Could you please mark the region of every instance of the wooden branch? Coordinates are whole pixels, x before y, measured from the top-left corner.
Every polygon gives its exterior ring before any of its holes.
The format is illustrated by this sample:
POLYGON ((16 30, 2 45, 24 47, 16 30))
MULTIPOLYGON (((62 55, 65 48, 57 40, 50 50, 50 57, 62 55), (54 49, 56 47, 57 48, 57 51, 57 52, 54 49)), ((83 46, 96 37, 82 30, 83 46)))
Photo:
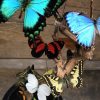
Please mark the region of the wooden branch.
POLYGON ((64 71, 65 74, 69 75, 69 74, 76 64, 77 64, 78 60, 77 58, 73 58, 70 60, 69 61, 66 65, 64 71))
POLYGON ((75 36, 76 35, 74 35, 66 29, 65 30, 61 30, 60 28, 60 30, 62 33, 63 34, 67 37, 68 37, 74 41, 75 42, 77 42, 77 40, 75 36))
POLYGON ((67 60, 65 61, 63 60, 61 55, 60 54, 58 58, 60 59, 55 59, 56 64, 57 68, 57 77, 58 75, 61 79, 62 78, 66 75, 65 74, 69 75, 69 74, 73 68, 77 63, 80 58, 79 57, 75 57, 68 61, 67 60))
MULTIPOLYGON (((56 63, 57 67, 57 76, 61 77, 62 79, 65 75, 65 74, 69 75, 69 74, 73 68, 77 63, 79 59, 88 60, 86 59, 91 60, 93 58, 94 48, 94 46, 88 49, 86 49, 81 46, 82 47, 78 50, 80 51, 76 51, 80 53, 74 53, 74 57, 70 60, 69 60, 67 64, 66 62, 66 66, 63 62, 63 60, 60 56, 60 61, 59 59, 56 63)), ((67 28, 66 23, 67 22, 63 21, 60 23, 61 22, 56 22, 56 26, 59 27, 60 32, 68 38, 70 38, 73 42, 77 43, 77 39, 75 35, 73 35, 67 28)), ((55 34, 56 36, 56 31, 55 34)), ((77 50, 77 47, 76 48, 77 50)), ((67 60, 66 61, 67 63, 67 60)))
MULTIPOLYGON (((74 41, 75 42, 77 42, 76 36, 74 35, 67 29, 65 20, 64 20, 61 22, 56 21, 55 23, 56 27, 59 27, 59 31, 64 35, 67 37, 68 37, 74 41)), ((57 34, 55 33, 54 33, 55 35, 57 34)))
POLYGON ((58 75, 61 79, 62 78, 66 75, 65 74, 69 75, 71 71, 77 63, 80 58, 81 57, 75 57, 77 58, 72 58, 72 59, 67 62, 69 63, 64 63, 66 62, 62 63, 61 59, 60 62, 57 63, 57 77, 58 75))

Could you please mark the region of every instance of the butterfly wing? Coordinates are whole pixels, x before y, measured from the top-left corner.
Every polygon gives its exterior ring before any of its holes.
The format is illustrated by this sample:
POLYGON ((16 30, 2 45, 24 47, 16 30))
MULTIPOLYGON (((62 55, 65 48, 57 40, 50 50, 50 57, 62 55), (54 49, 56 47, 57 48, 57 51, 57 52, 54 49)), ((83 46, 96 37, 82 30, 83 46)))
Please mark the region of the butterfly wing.
MULTIPOLYGON (((44 16, 46 11, 45 11, 48 7, 48 6, 51 2, 51 0, 31 0, 29 5, 27 5, 33 9, 33 10, 39 14, 44 16)), ((54 1, 55 0, 53 0, 53 1, 54 1)))
POLYGON ((50 4, 49 2, 48 6, 46 10, 46 14, 45 12, 46 17, 49 17, 53 15, 57 10, 66 0, 50 0, 50 4))
POLYGON ((35 41, 29 41, 29 45, 32 50, 31 52, 32 56, 38 58, 42 56, 45 50, 45 44, 41 39, 40 37, 37 37, 33 40, 35 41))
POLYGON ((37 36, 37 38, 36 36, 34 40, 28 39, 28 44, 31 49, 32 49, 41 42, 43 42, 40 36, 37 36))
POLYGON ((40 43, 34 48, 33 48, 31 52, 32 56, 38 58, 42 56, 45 50, 45 44, 42 42, 40 43))
POLYGON ((57 57, 58 53, 58 51, 56 45, 52 42, 48 44, 47 44, 45 49, 45 53, 49 59, 53 59, 57 57))
POLYGON ((46 97, 47 96, 49 96, 51 92, 51 91, 50 87, 46 84, 41 84, 41 86, 40 84, 37 92, 38 98, 40 100, 47 100, 46 97))
POLYGON ((28 36, 30 38, 34 38, 34 36, 37 36, 40 32, 41 31, 42 31, 44 26, 46 25, 45 20, 46 22, 45 15, 45 10, 47 7, 50 1, 51 0, 31 0, 27 7, 25 11, 24 22, 24 26, 23 30, 26 36, 28 36))
POLYGON ((78 43, 84 46, 89 47, 92 45, 95 35, 95 32, 94 21, 91 20, 91 19, 84 15, 78 12, 67 12, 69 13, 65 13, 64 17, 65 17, 66 22, 71 32, 75 35, 76 35, 78 43))
POLYGON ((42 32, 44 25, 45 27, 45 21, 46 21, 45 17, 44 17, 41 15, 37 13, 30 7, 31 8, 27 8, 25 12, 24 21, 24 26, 23 30, 26 36, 27 36, 31 39, 34 39, 34 36, 37 36, 40 32, 41 30, 42 32))
POLYGON ((22 90, 15 84, 11 86, 8 90, 4 96, 2 100, 27 100, 26 96, 22 90))
POLYGON ((57 57, 59 53, 59 51, 63 48, 64 44, 64 42, 62 41, 55 41, 53 42, 52 42, 48 44, 47 45, 45 51, 45 53, 49 59, 53 59, 57 57))
POLYGON ((55 12, 61 5, 65 0, 31 0, 27 7, 26 7, 24 19, 24 26, 23 30, 26 36, 28 36, 30 38, 34 38, 34 36, 37 36, 40 32, 41 31, 42 31, 44 26, 46 26, 46 17, 49 17, 54 14, 52 13, 55 12))
POLYGON ((82 86, 82 81, 83 83, 81 76, 82 78, 83 68, 83 60, 79 60, 78 63, 78 65, 77 63, 71 72, 70 71, 70 76, 69 81, 72 86, 73 87, 77 87, 78 88, 82 86))
POLYGON ((97 20, 96 26, 98 31, 99 36, 100 34, 100 16, 97 20))
POLYGON ((55 41, 53 42, 56 46, 59 52, 63 47, 64 45, 64 41, 62 41, 58 40, 60 41, 55 41))
POLYGON ((52 13, 55 13, 57 10, 66 0, 57 0, 57 1, 53 9, 52 8, 52 13))
POLYGON ((0 4, 0 22, 4 22, 8 20, 21 6, 21 2, 18 0, 2 0, 0 4))

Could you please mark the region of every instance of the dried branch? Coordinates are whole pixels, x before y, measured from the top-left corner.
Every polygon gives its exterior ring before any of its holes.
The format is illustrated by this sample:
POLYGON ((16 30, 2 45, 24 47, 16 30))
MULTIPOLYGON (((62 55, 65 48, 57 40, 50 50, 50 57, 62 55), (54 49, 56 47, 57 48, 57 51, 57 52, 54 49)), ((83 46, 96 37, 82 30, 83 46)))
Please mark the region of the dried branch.
MULTIPOLYGON (((59 57, 59 61, 57 58, 56 60, 57 72, 57 76, 61 77, 62 79, 65 75, 65 74, 69 75, 69 74, 73 68, 77 63, 79 59, 87 60, 91 60, 93 58, 93 54, 95 49, 93 45, 92 47, 87 49, 82 47, 81 45, 79 49, 76 47, 76 51, 78 51, 74 53, 74 57, 68 61, 66 60, 67 61, 63 61, 62 57, 59 57)), ((66 25, 66 22, 63 20, 62 22, 58 22, 58 21, 55 22, 56 28, 57 29, 59 28, 59 31, 68 38, 70 38, 73 42, 74 40, 75 44, 77 44, 77 40, 75 35, 72 34, 68 29, 66 25)), ((56 30, 53 36, 56 37, 57 36, 57 32, 58 31, 56 30)))

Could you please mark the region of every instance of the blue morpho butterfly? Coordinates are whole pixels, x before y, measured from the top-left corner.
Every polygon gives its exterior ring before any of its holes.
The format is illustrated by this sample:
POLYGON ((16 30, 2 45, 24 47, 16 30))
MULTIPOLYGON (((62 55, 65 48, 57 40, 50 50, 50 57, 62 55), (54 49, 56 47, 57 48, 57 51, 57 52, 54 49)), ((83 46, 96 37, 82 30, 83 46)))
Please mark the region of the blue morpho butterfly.
POLYGON ((75 35, 76 35, 76 36, 78 43, 86 47, 91 47, 92 43, 93 44, 95 37, 95 33, 96 33, 100 34, 100 16, 96 21, 91 19, 82 13, 76 12, 67 12, 67 14, 66 12, 64 16, 65 18, 65 19, 70 31, 75 35))
POLYGON ((17 10, 21 9, 21 12, 19 17, 23 16, 22 15, 22 12, 24 12, 24 21, 23 30, 25 34, 25 36, 27 36, 33 38, 34 38, 34 36, 39 34, 41 30, 42 32, 43 28, 46 24, 46 17, 48 17, 54 14, 57 10, 63 3, 66 0, 0 0, 0 22, 6 22, 17 10))

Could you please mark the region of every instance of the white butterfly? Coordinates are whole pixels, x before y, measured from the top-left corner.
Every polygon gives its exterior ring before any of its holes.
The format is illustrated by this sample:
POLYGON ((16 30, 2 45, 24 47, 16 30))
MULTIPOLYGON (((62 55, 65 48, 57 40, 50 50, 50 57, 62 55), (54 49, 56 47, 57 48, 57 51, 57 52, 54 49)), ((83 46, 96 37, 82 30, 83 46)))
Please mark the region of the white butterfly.
POLYGON ((27 81, 28 79, 28 83, 26 83, 26 89, 27 89, 29 93, 35 93, 36 92, 38 88, 38 83, 39 85, 37 78, 36 79, 35 75, 31 74, 28 74, 27 81))
POLYGON ((46 84, 43 84, 39 85, 39 83, 36 77, 34 77, 36 76, 32 74, 28 74, 27 81, 28 79, 28 83, 26 83, 26 88, 29 93, 35 93, 37 90, 37 95, 39 100, 46 100, 46 96, 49 96, 51 92, 51 91, 50 87, 46 84))
POLYGON ((49 86, 46 85, 48 84, 43 84, 41 85, 40 85, 38 89, 37 94, 39 100, 46 100, 46 96, 49 96, 51 92, 51 90, 49 86))

